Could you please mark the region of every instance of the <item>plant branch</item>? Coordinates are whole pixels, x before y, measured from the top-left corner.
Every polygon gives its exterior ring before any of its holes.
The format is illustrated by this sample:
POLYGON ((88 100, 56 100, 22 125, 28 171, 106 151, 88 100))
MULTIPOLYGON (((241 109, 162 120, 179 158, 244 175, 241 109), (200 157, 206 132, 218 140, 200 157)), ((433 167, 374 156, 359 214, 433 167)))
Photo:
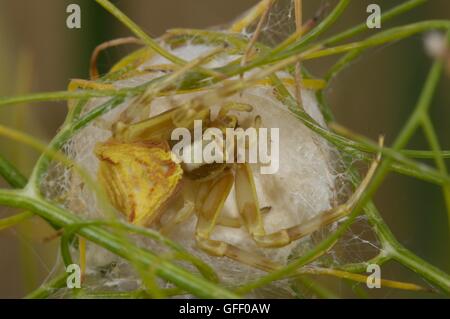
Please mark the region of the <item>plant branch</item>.
MULTIPOLYGON (((157 275, 173 283, 191 293, 197 296, 205 298, 236 298, 236 295, 222 288, 167 261, 156 256, 148 250, 131 245, 125 245, 122 238, 116 234, 105 230, 97 226, 87 226, 76 231, 79 235, 109 250, 119 256, 126 259, 135 261, 139 263, 144 267, 154 270, 157 275)), ((0 204, 7 206, 25 209, 31 211, 58 226, 65 227, 82 222, 80 218, 68 211, 40 198, 36 198, 25 191, 18 191, 0 190, 0 204)))
POLYGON ((0 174, 5 180, 7 182, 13 187, 16 188, 22 188, 26 186, 27 180, 17 168, 2 156, 0 154, 0 174))

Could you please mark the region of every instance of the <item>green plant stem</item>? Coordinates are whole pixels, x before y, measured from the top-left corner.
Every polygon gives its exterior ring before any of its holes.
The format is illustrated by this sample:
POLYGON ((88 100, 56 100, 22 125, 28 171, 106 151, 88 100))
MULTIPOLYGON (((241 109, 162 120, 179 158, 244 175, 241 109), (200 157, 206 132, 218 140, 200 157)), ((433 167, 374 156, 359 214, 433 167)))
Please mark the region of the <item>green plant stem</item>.
POLYGON ((7 218, 0 219, 0 231, 11 227, 15 226, 23 221, 28 219, 35 215, 34 214, 26 211, 26 212, 19 213, 7 218))
POLYGON ((68 274, 64 273, 56 277, 48 283, 38 288, 26 296, 25 295, 25 299, 45 299, 51 297, 54 292, 66 286, 66 281, 68 274))
MULTIPOLYGON (((423 117, 427 115, 430 107, 434 92, 442 72, 443 66, 441 61, 435 61, 428 75, 423 89, 419 98, 419 101, 404 127, 395 141, 393 145, 393 149, 398 150, 404 148, 416 130, 422 120, 423 117)), ((386 161, 383 163, 388 163, 391 161, 386 161)))
POLYGON ((138 37, 143 40, 146 45, 147 45, 156 52, 170 61, 179 64, 185 64, 185 62, 181 59, 167 51, 159 45, 157 41, 154 40, 150 37, 135 23, 110 2, 107 0, 97 0, 95 1, 103 7, 114 16, 128 28, 138 37))
MULTIPOLYGON (((415 34, 432 29, 441 29, 446 30, 450 29, 450 21, 446 20, 429 20, 392 28, 378 33, 364 40, 337 46, 324 48, 320 45, 307 49, 301 46, 290 50, 286 50, 276 54, 268 54, 263 57, 255 59, 245 66, 231 72, 239 74, 252 68, 259 67, 266 64, 280 61, 291 57, 297 55, 299 60, 306 60, 319 58, 348 52, 361 54, 366 49, 387 43, 404 39, 415 34)), ((225 73, 229 75, 225 70, 221 70, 225 73)))
MULTIPOLYGON (((397 37, 397 40, 402 39, 418 32, 421 32, 432 29, 439 29, 450 30, 450 22, 447 20, 433 20, 431 21, 425 21, 412 24, 405 26, 390 29, 379 33, 363 41, 346 45, 339 47, 330 48, 330 50, 336 52, 349 47, 355 48, 349 52, 338 61, 328 72, 325 78, 328 82, 337 74, 341 71, 354 60, 362 54, 375 43, 376 43, 384 38, 385 40, 391 38, 389 41, 393 40, 393 36, 397 37)), ((322 52, 322 54, 328 54, 331 52, 322 52)))
MULTIPOLYGON (((381 242, 382 248, 380 254, 368 261, 356 264, 347 264, 341 268, 346 271, 358 273, 365 271, 368 264, 373 263, 381 265, 392 259, 397 261, 404 266, 417 273, 424 278, 431 284, 447 294, 450 292, 450 278, 447 274, 414 254, 400 244, 396 239, 382 218, 372 201, 366 205, 365 212, 374 231, 377 235, 381 242), (412 258, 408 260, 411 256, 412 258)), ((351 173, 352 182, 356 185, 360 179, 358 174, 353 167, 351 173)))
MULTIPOLYGON (((51 142, 48 147, 50 151, 56 152, 76 133, 83 128, 94 119, 102 115, 121 104, 123 102, 123 98, 119 97, 115 97, 110 99, 100 106, 94 109, 76 121, 67 125, 62 128, 51 142)), ((46 152, 39 158, 34 168, 30 178, 29 183, 34 189, 36 193, 39 193, 39 188, 43 177, 51 161, 51 156, 46 152)))
MULTIPOLYGON (((382 243, 383 247, 383 251, 380 262, 384 262, 392 258, 420 275, 431 283, 432 285, 449 294, 450 290, 450 280, 448 275, 442 271, 418 257, 402 246, 395 238, 379 214, 373 203, 370 202, 366 208, 366 213, 372 226, 382 243)), ((394 144, 393 150, 399 150, 406 146, 408 140, 409 140, 427 112, 431 103, 432 96, 441 73, 442 65, 437 61, 433 66, 429 74, 424 88, 412 115, 409 119, 396 140, 394 144)), ((392 164, 392 158, 386 158, 378 171, 375 182, 379 185, 387 172, 390 164, 392 164)), ((402 152, 407 155, 422 157, 426 154, 422 152, 402 150, 402 152)), ((349 267, 355 271, 361 271, 362 263, 358 266, 354 264, 349 267)))
POLYGON ((380 152, 384 156, 391 158, 404 166, 399 170, 405 174, 425 177, 426 176, 430 177, 435 182, 442 184, 446 183, 450 181, 448 177, 442 174, 435 169, 421 163, 418 163, 405 157, 397 150, 389 148, 381 147, 375 143, 365 138, 360 137, 353 134, 358 140, 353 140, 337 134, 319 125, 309 114, 297 107, 295 99, 290 94, 281 82, 274 79, 275 86, 277 89, 280 100, 285 104, 287 104, 292 113, 306 126, 326 140, 335 145, 341 150, 345 152, 352 153, 356 150, 364 152, 376 153, 380 152))
POLYGON ((203 276, 212 282, 218 282, 219 280, 218 276, 210 266, 205 263, 199 258, 189 254, 182 246, 165 237, 158 232, 154 230, 126 223, 114 219, 112 220, 91 220, 77 224, 72 224, 64 229, 64 233, 61 238, 62 252, 63 258, 66 262, 66 265, 71 264, 70 259, 70 253, 68 248, 68 244, 73 234, 79 232, 80 229, 87 226, 106 226, 117 229, 122 229, 129 233, 137 234, 149 238, 158 242, 171 249, 173 252, 174 257, 187 261, 194 265, 203 276))
MULTIPOLYGON (((428 139, 431 148, 434 154, 435 161, 437 166, 442 175, 448 176, 447 168, 443 158, 441 155, 441 149, 439 141, 436 133, 430 118, 428 114, 427 114, 422 117, 422 126, 424 130, 426 138, 428 139)), ((447 217, 449 228, 450 230, 450 183, 445 183, 447 184, 442 185, 442 189, 443 195, 447 210, 447 217)))
MULTIPOLYGON (((188 62, 180 58, 166 50, 156 41, 150 37, 135 23, 122 12, 108 0, 94 0, 98 3, 114 16, 128 28, 148 46, 157 53, 168 60, 176 64, 181 65, 186 65, 188 62)), ((211 70, 199 67, 199 71, 204 74, 209 76, 216 77, 221 77, 221 75, 211 70)))
POLYGON ((354 210, 342 224, 338 228, 335 232, 322 241, 312 249, 307 252, 301 257, 284 267, 270 273, 252 282, 246 284, 235 290, 239 294, 245 294, 257 288, 268 284, 272 282, 289 276, 297 269, 304 266, 322 255, 334 246, 334 245, 353 223, 356 218, 359 214, 360 211, 354 210))
POLYGON ((16 188, 22 188, 26 186, 27 180, 26 178, 18 169, 2 156, 0 154, 0 174, 5 180, 7 182, 13 187, 16 188))
POLYGON ((310 290, 318 297, 324 299, 339 299, 339 297, 332 291, 307 275, 302 275, 304 276, 299 276, 294 279, 301 285, 310 290))
MULTIPOLYGON (((149 251, 132 245, 125 245, 121 237, 102 228, 97 226, 87 226, 78 230, 79 235, 109 250, 119 256, 128 260, 131 259, 139 263, 144 267, 154 270, 156 275, 199 297, 206 298, 237 298, 238 296, 226 290, 163 259, 159 258, 149 251)), ((34 197, 37 196, 32 193, 28 195, 27 190, 22 191, 0 190, 0 204, 7 206, 25 209, 31 211, 58 226, 63 227, 82 222, 78 217, 66 210, 56 206, 43 199, 34 197)))
MULTIPOLYGON (((366 22, 364 22, 356 26, 343 32, 333 36, 319 43, 324 46, 331 46, 362 33, 369 31, 366 22)), ((423 4, 428 0, 410 0, 399 5, 386 12, 381 15, 381 22, 383 23, 390 20, 395 17, 404 13, 408 12, 418 6, 423 4)))
MULTIPOLYGON (((424 159, 434 158, 436 156, 436 152, 434 151, 420 150, 401 150, 400 152, 404 155, 411 158, 424 159)), ((449 159, 450 157, 450 151, 446 150, 443 150, 438 152, 438 156, 442 157, 444 159, 449 159)))
POLYGON ((374 227, 375 231, 382 241, 383 248, 388 256, 418 274, 433 286, 446 293, 447 295, 450 294, 450 276, 441 270, 422 259, 411 252, 398 242, 377 211, 374 205, 370 204, 367 208, 366 213, 374 227))
MULTIPOLYGON (((359 273, 366 272, 368 264, 373 264, 382 265, 387 261, 391 260, 391 257, 387 255, 383 248, 380 253, 373 258, 369 260, 363 262, 355 263, 351 263, 338 267, 338 269, 349 272, 354 273, 359 273)), ((373 209, 375 209, 373 203, 369 203, 366 209, 368 210, 373 209)))
MULTIPOLYGON (((398 243, 389 229, 377 212, 373 209, 369 209, 367 212, 371 222, 374 225, 374 229, 379 236, 383 243, 383 246, 387 253, 402 264, 419 274, 433 285, 437 287, 449 295, 450 291, 450 276, 433 266, 425 262, 398 243)), ((426 115, 430 107, 433 95, 442 71, 442 63, 437 60, 433 65, 428 75, 423 89, 418 102, 414 110, 393 144, 393 149, 398 150, 405 147, 419 125, 424 115, 426 115)), ((371 197, 384 179, 389 170, 390 165, 392 162, 392 158, 386 158, 381 164, 375 175, 371 184, 367 189, 363 197, 371 197)))
MULTIPOLYGON (((340 138, 346 137, 348 138, 344 142, 350 146, 348 141, 352 141, 356 150, 361 151, 355 156, 363 156, 367 161, 371 161, 373 157, 367 156, 364 152, 375 153, 379 152, 384 156, 394 159, 395 161, 391 166, 392 170, 407 176, 411 176, 441 185, 445 185, 450 182, 450 178, 445 174, 423 163, 412 160, 404 156, 403 152, 387 147, 381 147, 373 141, 361 135, 351 132, 347 129, 340 126, 335 123, 330 123, 340 138)), ((354 151, 343 150, 351 154, 354 151)), ((337 146, 339 146, 333 142, 334 138, 329 140, 337 146)))
MULTIPOLYGON (((375 229, 383 241, 384 246, 392 257, 407 267, 416 272, 431 283, 447 293, 450 293, 450 277, 446 274, 435 267, 423 261, 398 243, 387 226, 382 221, 381 217, 376 215, 373 209, 368 212, 371 220, 375 225, 375 229)), ((431 104, 432 98, 436 87, 442 72, 442 63, 437 60, 433 65, 428 75, 423 89, 418 102, 412 114, 409 118, 393 145, 393 148, 397 150, 404 148, 416 130, 423 118, 427 113, 431 104)), ((366 192, 365 196, 372 196, 374 191, 381 183, 389 169, 392 159, 386 158, 382 163, 373 180, 373 187, 366 192)))
POLYGON ((71 99, 93 98, 95 97, 118 96, 125 96, 129 95, 130 90, 124 89, 126 90, 89 90, 67 91, 48 92, 20 95, 12 97, 0 97, 0 106, 12 105, 35 102, 60 101, 65 101, 71 99))
MULTIPOLYGON (((450 22, 446 20, 431 20, 412 24, 387 30, 365 40, 336 47, 329 48, 321 50, 316 49, 309 52, 288 52, 290 53, 281 52, 287 56, 279 55, 267 58, 266 56, 254 60, 243 66, 236 65, 234 64, 216 69, 217 72, 223 73, 226 77, 230 77, 241 74, 249 70, 262 65, 279 61, 284 58, 309 59, 313 59, 352 51, 351 54, 361 53, 365 49, 391 42, 400 40, 421 32, 432 29, 450 29, 450 22), (296 58, 295 54, 300 54, 296 58)), ((143 88, 135 88, 133 89, 123 89, 114 91, 100 90, 65 91, 33 94, 14 97, 4 97, 0 98, 0 106, 43 101, 58 101, 72 99, 112 96, 123 96, 121 97, 133 96, 142 92, 143 88)), ((205 81, 205 76, 200 76, 192 74, 193 78, 206 86, 212 84, 210 81, 205 81)), ((186 88, 182 85, 181 88, 186 88)), ((195 86, 189 88, 195 88, 195 86)))
POLYGON ((295 42, 286 49, 284 54, 289 56, 289 52, 298 52, 304 48, 315 39, 328 30, 343 13, 350 3, 350 0, 340 0, 331 13, 318 25, 305 35, 301 37, 298 41, 295 42))
MULTIPOLYGON (((89 299, 147 299, 151 297, 150 293, 146 290, 126 291, 127 292, 115 291, 85 291, 82 289, 76 296, 76 298, 89 299)), ((163 295, 167 297, 181 295, 185 292, 177 288, 167 288, 165 289, 159 289, 162 291, 163 295)))
MULTIPOLYGON (((334 245, 341 235, 345 233, 359 214, 362 208, 368 203, 370 208, 370 200, 383 181, 390 169, 390 165, 393 161, 392 157, 383 160, 365 191, 349 216, 336 231, 300 258, 286 266, 242 287, 237 290, 238 293, 246 293, 256 288, 282 278, 292 273, 297 269, 307 264, 330 249, 334 245)), ((412 254, 397 242, 387 226, 379 215, 372 209, 367 213, 376 231, 383 243, 383 247, 394 259, 399 260, 406 266, 419 274, 433 285, 450 295, 450 277, 445 273, 433 266, 425 262, 416 256, 407 262, 407 260, 412 254)), ((398 150, 404 147, 414 132, 418 125, 422 114, 428 110, 436 86, 442 70, 442 62, 435 62, 428 76, 423 90, 413 113, 401 131, 394 144, 394 149, 398 150)))
POLYGON ((432 20, 428 21, 420 22, 409 25, 393 28, 375 35, 365 40, 319 50, 312 50, 303 54, 303 59, 307 60, 310 59, 314 59, 347 52, 355 50, 362 50, 383 44, 384 43, 400 40, 415 34, 423 32, 430 29, 441 29, 448 30, 450 27, 450 21, 446 20, 432 20))

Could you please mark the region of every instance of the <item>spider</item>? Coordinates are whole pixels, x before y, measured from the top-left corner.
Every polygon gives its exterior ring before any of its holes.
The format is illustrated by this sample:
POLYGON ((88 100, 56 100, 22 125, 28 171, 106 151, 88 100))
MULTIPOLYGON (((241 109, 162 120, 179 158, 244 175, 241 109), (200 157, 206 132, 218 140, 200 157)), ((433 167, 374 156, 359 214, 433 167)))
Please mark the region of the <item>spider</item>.
MULTIPOLYGON (((344 204, 323 212, 301 224, 271 233, 266 232, 262 217, 263 213, 270 213, 270 208, 260 208, 252 168, 249 163, 216 163, 193 165, 175 161, 171 149, 174 143, 170 139, 172 131, 179 126, 192 130, 194 120, 202 120, 206 127, 215 127, 225 132, 225 128, 237 128, 240 124, 237 117, 229 111, 248 112, 253 108, 249 105, 233 103, 223 105, 214 120, 210 108, 202 106, 199 110, 183 107, 178 107, 137 123, 129 124, 118 122, 113 126, 113 136, 105 142, 97 143, 95 153, 100 162, 98 173, 98 179, 103 186, 113 206, 127 217, 128 222, 141 226, 157 226, 170 203, 181 197, 184 203, 174 216, 159 229, 165 234, 175 225, 182 222, 195 213, 197 217, 195 236, 198 247, 209 255, 230 258, 234 260, 265 271, 272 271, 280 266, 265 257, 242 249, 234 245, 210 238, 217 224, 228 227, 244 227, 258 246, 266 248, 276 248, 285 246, 341 218, 350 212, 358 201, 374 173, 379 161, 379 157, 374 161, 361 184, 344 204), (224 204, 234 185, 239 218, 226 217, 221 214, 224 204)), ((261 119, 255 118, 253 125, 260 126, 261 119)))

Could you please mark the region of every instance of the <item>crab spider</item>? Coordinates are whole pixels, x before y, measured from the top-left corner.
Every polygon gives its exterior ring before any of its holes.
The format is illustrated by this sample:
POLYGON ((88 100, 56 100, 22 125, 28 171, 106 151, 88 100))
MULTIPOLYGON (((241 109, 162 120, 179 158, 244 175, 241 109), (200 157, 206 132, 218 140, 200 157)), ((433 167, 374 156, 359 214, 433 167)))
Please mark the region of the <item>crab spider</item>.
MULTIPOLYGON (((355 206, 373 175, 379 162, 379 156, 372 164, 362 183, 344 204, 323 212, 301 224, 271 233, 266 233, 262 217, 263 213, 270 213, 270 208, 260 208, 251 166, 247 163, 216 163, 193 166, 175 162, 172 157, 170 136, 174 128, 181 127, 192 129, 194 120, 201 120, 209 127, 216 127, 225 132, 227 128, 237 128, 239 124, 237 116, 231 115, 229 111, 246 112, 252 111, 251 105, 231 103, 223 106, 215 119, 211 119, 211 109, 204 107, 196 108, 178 107, 156 116, 134 124, 116 123, 113 127, 113 137, 107 141, 97 144, 95 153, 100 162, 98 177, 113 205, 128 218, 128 222, 142 226, 156 226, 171 201, 181 197, 185 204, 159 231, 168 234, 174 225, 181 223, 194 213, 197 217, 196 229, 194 234, 198 247, 211 256, 226 257, 268 272, 280 266, 265 257, 247 251, 225 242, 211 239, 211 235, 218 224, 228 227, 244 227, 258 246, 268 248, 283 247, 347 215, 355 206), (236 219, 220 215, 223 207, 234 185, 236 194, 236 201, 240 218, 236 219)), ((260 126, 261 118, 257 117, 254 122, 254 126, 260 126)))

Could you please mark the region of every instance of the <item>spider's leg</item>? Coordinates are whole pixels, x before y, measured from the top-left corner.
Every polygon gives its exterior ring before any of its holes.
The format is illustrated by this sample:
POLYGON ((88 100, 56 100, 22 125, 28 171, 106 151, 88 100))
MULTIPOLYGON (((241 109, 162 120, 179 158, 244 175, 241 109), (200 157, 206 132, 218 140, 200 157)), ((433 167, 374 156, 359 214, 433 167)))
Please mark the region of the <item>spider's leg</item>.
POLYGON ((126 122, 118 121, 113 127, 113 136, 117 139, 123 142, 130 142, 146 140, 166 140, 170 139, 171 133, 175 127, 172 122, 172 117, 176 109, 172 109, 155 116, 132 124, 128 124, 126 122))
POLYGON ((380 160, 379 154, 371 165, 364 179, 355 191, 350 197, 347 202, 329 210, 320 213, 315 217, 301 224, 274 232, 269 234, 266 234, 262 220, 251 168, 248 164, 238 164, 236 171, 236 196, 239 210, 245 225, 259 247, 282 247, 287 245, 292 242, 310 234, 324 226, 328 225, 351 213, 358 202, 367 186, 373 177, 380 160))
POLYGON ((108 41, 101 44, 96 47, 92 53, 90 63, 90 77, 93 81, 99 78, 99 73, 97 67, 97 62, 99 54, 104 50, 113 47, 125 44, 137 44, 141 45, 144 44, 142 40, 132 37, 128 37, 124 38, 120 38, 108 41))
POLYGON ((249 233, 252 237, 265 235, 265 231, 260 210, 260 208, 253 177, 252 168, 246 163, 236 165, 235 182, 236 201, 237 201, 238 210, 249 233))
POLYGON ((209 238, 216 225, 225 202, 231 190, 234 180, 233 174, 229 172, 218 178, 204 183, 200 188, 199 196, 202 198, 197 201, 197 209, 198 219, 196 229, 196 238, 209 238))
POLYGON ((233 174, 228 173, 216 180, 205 183, 209 189, 209 193, 204 197, 204 201, 198 212, 198 219, 196 231, 196 239, 198 247, 210 255, 221 257, 227 257, 247 265, 266 271, 273 271, 281 266, 269 260, 262 256, 241 249, 225 242, 211 239, 210 237, 216 225, 225 201, 231 190, 234 180, 233 174))
MULTIPOLYGON (((199 187, 197 191, 197 196, 195 202, 195 212, 197 213, 197 217, 199 216, 198 212, 200 212, 202 208, 204 202, 210 190, 211 184, 211 183, 206 182, 202 182, 199 187)), ((242 222, 240 218, 230 217, 219 214, 218 219, 217 217, 216 225, 220 225, 222 226, 234 228, 238 228, 242 226, 242 222)))
POLYGON ((182 223, 192 216, 193 215, 195 206, 193 202, 187 199, 184 199, 184 203, 182 208, 179 210, 166 222, 164 224, 159 230, 160 234, 166 235, 170 234, 174 227, 182 223))
POLYGON ((243 225, 241 219, 238 217, 231 217, 222 215, 218 217, 217 224, 218 225, 233 228, 239 228, 243 225))
POLYGON ((243 103, 230 102, 225 104, 220 108, 218 115, 220 118, 224 117, 228 115, 229 111, 247 112, 251 112, 253 109, 253 107, 251 105, 243 103))

